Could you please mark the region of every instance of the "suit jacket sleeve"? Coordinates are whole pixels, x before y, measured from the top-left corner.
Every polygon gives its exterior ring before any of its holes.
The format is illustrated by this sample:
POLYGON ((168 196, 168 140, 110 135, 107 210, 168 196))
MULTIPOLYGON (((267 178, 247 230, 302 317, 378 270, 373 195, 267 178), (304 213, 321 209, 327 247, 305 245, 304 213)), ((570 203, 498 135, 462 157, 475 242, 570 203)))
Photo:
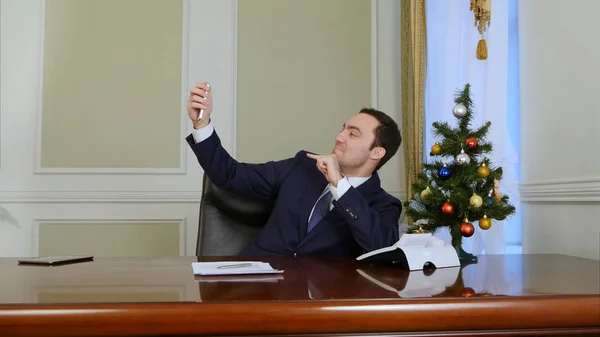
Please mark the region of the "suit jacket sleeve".
POLYGON ((347 221, 354 237, 358 244, 363 248, 363 252, 368 252, 395 244, 399 239, 399 226, 398 222, 402 209, 402 205, 399 200, 391 196, 387 196, 380 207, 376 210, 369 206, 369 202, 353 187, 351 187, 341 198, 334 202, 335 207, 344 217, 347 221))
POLYGON ((186 140, 196 156, 199 163, 204 171, 215 185, 219 187, 231 190, 238 194, 261 199, 270 199, 275 197, 282 182, 294 163, 294 159, 292 158, 280 161, 271 161, 266 163, 258 164, 241 163, 232 158, 228 152, 222 147, 221 142, 215 130, 210 137, 196 144, 192 134, 189 135, 186 140))

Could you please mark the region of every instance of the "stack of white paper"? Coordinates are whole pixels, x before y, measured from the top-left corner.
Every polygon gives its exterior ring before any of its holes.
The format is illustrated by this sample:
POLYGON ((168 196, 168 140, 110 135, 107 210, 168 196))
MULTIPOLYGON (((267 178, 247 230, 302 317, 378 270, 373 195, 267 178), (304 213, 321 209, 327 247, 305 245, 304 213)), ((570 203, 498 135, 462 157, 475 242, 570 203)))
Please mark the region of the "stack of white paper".
POLYGON ((244 282, 276 283, 280 281, 285 280, 283 274, 248 274, 244 275, 206 275, 202 276, 197 274, 194 278, 195 281, 205 283, 223 282, 227 283, 244 282))
POLYGON ((192 263, 192 266, 194 275, 232 275, 255 274, 276 274, 283 273, 283 270, 277 270, 272 268, 269 263, 253 261, 227 261, 223 262, 198 262, 192 263))

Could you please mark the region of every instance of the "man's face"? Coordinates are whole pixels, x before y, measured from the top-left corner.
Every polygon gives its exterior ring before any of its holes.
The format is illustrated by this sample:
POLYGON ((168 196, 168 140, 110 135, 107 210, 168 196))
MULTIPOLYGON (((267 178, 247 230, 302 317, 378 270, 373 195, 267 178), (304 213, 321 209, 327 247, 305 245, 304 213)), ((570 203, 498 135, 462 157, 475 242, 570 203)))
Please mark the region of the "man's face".
POLYGON ((337 157, 341 168, 349 173, 360 171, 367 164, 373 164, 373 160, 378 160, 372 158, 371 154, 372 150, 370 148, 374 141, 375 137, 375 131, 379 124, 376 118, 366 113, 361 113, 349 119, 344 125, 342 131, 335 137, 335 145, 333 152, 337 157))

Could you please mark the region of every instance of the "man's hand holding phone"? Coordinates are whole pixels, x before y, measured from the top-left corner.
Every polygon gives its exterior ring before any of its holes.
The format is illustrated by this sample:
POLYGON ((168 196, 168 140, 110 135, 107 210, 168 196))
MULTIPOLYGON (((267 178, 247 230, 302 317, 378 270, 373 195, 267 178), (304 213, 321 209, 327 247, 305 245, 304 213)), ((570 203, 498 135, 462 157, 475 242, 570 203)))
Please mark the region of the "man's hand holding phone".
POLYGON ((212 101, 212 93, 211 88, 207 81, 196 84, 190 91, 187 107, 188 109, 188 114, 193 123, 194 129, 199 129, 209 124, 213 106, 212 101))

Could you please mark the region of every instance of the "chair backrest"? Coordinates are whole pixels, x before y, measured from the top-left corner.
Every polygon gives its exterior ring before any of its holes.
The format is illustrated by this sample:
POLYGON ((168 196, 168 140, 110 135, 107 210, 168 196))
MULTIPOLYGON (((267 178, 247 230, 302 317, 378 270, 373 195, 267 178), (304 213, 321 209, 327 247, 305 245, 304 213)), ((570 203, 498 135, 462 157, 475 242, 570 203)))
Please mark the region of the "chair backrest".
POLYGON ((217 256, 238 255, 248 246, 252 243, 267 221, 273 207, 273 201, 267 201, 248 198, 218 187, 204 173, 202 195, 200 205, 198 234, 196 252, 196 256, 217 256))

